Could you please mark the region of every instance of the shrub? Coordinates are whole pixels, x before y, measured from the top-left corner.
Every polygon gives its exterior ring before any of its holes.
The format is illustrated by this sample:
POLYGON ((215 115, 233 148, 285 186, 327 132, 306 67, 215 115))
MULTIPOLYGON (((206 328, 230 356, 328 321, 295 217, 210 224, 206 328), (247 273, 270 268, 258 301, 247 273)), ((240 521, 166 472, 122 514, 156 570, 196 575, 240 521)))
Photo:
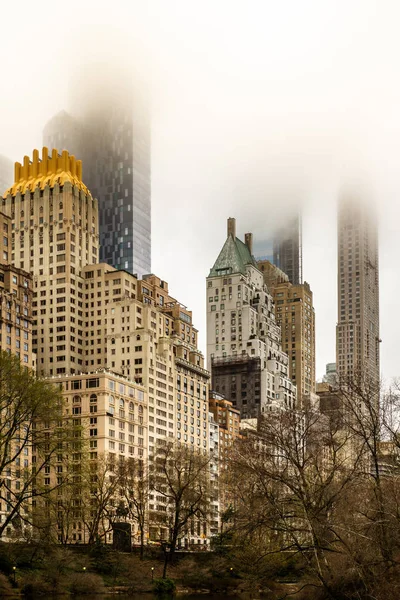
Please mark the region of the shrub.
POLYGON ((157 595, 170 594, 174 593, 175 589, 175 584, 173 580, 168 578, 161 578, 159 579, 155 579, 154 584, 154 591, 157 595))
POLYGON ((15 595, 15 592, 10 582, 6 576, 2 574, 0 574, 0 598, 8 596, 15 595))
POLYGON ((46 581, 38 574, 33 574, 35 575, 30 575, 24 579, 21 587, 22 593, 25 597, 31 598, 35 598, 39 596, 50 597, 53 591, 51 585, 46 581))
POLYGON ((72 595, 82 595, 86 594, 101 593, 104 591, 104 586, 103 579, 98 575, 90 573, 77 573, 73 575, 72 574, 68 588, 72 595))
POLYGON ((8 575, 12 573, 12 569, 13 563, 8 550, 9 549, 2 546, 0 548, 0 571, 5 574, 8 575))

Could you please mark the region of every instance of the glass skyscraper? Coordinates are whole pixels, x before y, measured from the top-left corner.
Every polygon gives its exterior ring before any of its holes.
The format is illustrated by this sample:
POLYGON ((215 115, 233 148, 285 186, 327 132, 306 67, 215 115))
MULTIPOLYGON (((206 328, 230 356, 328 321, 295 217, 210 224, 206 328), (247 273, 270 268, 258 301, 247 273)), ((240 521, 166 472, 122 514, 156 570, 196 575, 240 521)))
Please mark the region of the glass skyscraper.
POLYGON ((100 261, 108 263, 118 269, 124 269, 141 277, 151 271, 151 182, 150 129, 149 115, 145 103, 134 96, 128 88, 113 87, 105 82, 95 82, 82 92, 82 102, 76 102, 82 112, 77 118, 63 111, 48 122, 44 130, 43 143, 50 149, 55 148, 67 150, 83 161, 83 177, 93 196, 97 198, 99 203, 100 235, 100 261))
POLYGON ((267 231, 259 233, 260 241, 254 246, 254 254, 258 260, 268 260, 286 274, 293 285, 298 285, 303 283, 302 268, 302 226, 300 213, 296 213, 290 216, 278 227, 268 227, 267 231))

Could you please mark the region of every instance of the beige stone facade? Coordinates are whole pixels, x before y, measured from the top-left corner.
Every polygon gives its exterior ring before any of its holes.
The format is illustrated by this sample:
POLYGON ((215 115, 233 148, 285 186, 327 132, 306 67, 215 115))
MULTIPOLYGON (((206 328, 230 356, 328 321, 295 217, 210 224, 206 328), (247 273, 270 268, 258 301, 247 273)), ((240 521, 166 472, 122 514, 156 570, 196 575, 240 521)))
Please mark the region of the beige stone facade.
POLYGON ((87 265, 98 261, 98 205, 81 181, 76 161, 65 152, 60 157, 55 149, 50 158, 44 148, 41 161, 36 150, 31 163, 26 156, 23 167, 17 163, 15 182, 2 199, 2 209, 11 219, 12 225, 11 240, 12 244, 11 263, 31 274, 33 281, 33 342, 36 353, 39 374, 49 376, 84 371, 85 316, 84 311, 84 281, 81 270, 87 265))
POLYGON ((230 490, 229 460, 231 457, 233 446, 241 437, 240 428, 240 411, 234 408, 232 402, 215 392, 211 391, 209 398, 210 413, 212 414, 216 424, 218 425, 218 436, 219 434, 218 447, 219 477, 219 514, 222 515, 230 506, 234 506, 235 500, 230 490))
POLYGON ((315 393, 316 378, 315 373, 315 313, 313 305, 313 295, 308 283, 292 285, 284 274, 268 261, 259 261, 258 265, 264 276, 264 280, 273 297, 276 320, 281 329, 282 348, 289 358, 289 369, 291 380, 297 387, 299 401, 315 393))
MULTIPOLYGON (((62 507, 65 514, 53 513, 53 525, 59 541, 67 540, 72 543, 87 543, 89 534, 86 524, 91 518, 90 510, 94 510, 88 500, 88 482, 87 473, 92 470, 98 481, 103 477, 105 487, 116 475, 113 465, 117 468, 121 462, 132 460, 145 462, 147 458, 147 436, 148 418, 147 395, 144 388, 128 378, 103 369, 89 374, 56 376, 48 380, 61 385, 64 401, 64 414, 82 439, 83 447, 78 451, 72 452, 67 466, 64 453, 57 455, 48 476, 48 482, 54 485, 56 479, 65 476, 63 472, 67 467, 73 474, 73 496, 68 499, 69 489, 64 492, 62 507)), ((112 518, 119 503, 126 504, 128 498, 117 493, 107 501, 106 511, 112 518)), ((112 525, 107 519, 102 521, 100 532, 105 535, 104 542, 112 542, 112 525)), ((132 539, 135 539, 136 529, 132 521, 132 539)))
POLYGON ((342 198, 339 204, 338 219, 338 321, 336 335, 336 363, 339 382, 360 375, 369 382, 379 386, 380 372, 379 300, 379 266, 377 225, 372 212, 365 203, 354 198, 342 198))
MULTIPOLYGON (((106 452, 128 457, 153 458, 158 444, 174 441, 189 445, 198 451, 208 453, 210 447, 208 397, 209 372, 204 368, 204 359, 197 347, 197 330, 193 325, 191 311, 170 295, 167 282, 154 275, 146 275, 142 281, 125 270, 118 270, 107 264, 98 264, 98 206, 81 180, 81 164, 65 152, 60 156, 55 149, 50 158, 45 148, 41 161, 36 150, 32 162, 26 157, 22 166, 17 164, 15 182, 3 198, 3 209, 11 221, 12 262, 28 270, 33 278, 33 346, 37 351, 37 373, 62 382, 69 415, 82 422, 89 433, 90 456, 106 452), (146 408, 146 426, 141 424, 142 434, 125 431, 125 439, 114 438, 106 433, 112 430, 109 420, 117 418, 106 414, 107 386, 113 377, 125 378, 131 382, 118 385, 147 391, 142 406, 146 408), (86 388, 86 381, 98 381, 99 391, 86 388), (96 405, 89 400, 93 394, 103 400, 96 405), (71 388, 73 380, 82 387, 71 388), (101 412, 95 415, 94 406, 101 412)), ((166 510, 162 499, 150 496, 149 511, 166 510)), ((115 402, 128 399, 116 394, 115 402)))
MULTIPOLYGON (((35 369, 35 357, 32 347, 32 281, 28 273, 20 269, 13 267, 10 263, 11 241, 12 224, 11 219, 4 214, 0 212, 0 350, 18 356, 24 366, 35 369)), ((10 464, 3 474, 8 479, 7 484, 15 494, 23 487, 24 470, 31 466, 32 455, 31 448, 27 446, 14 463, 10 464)), ((0 505, 0 522, 5 520, 5 516, 11 509, 4 500, 0 505)), ((6 532, 6 538, 11 538, 15 533, 11 523, 6 532)), ((21 508, 23 514, 28 514, 29 508, 29 502, 21 508)), ((18 450, 15 448, 11 451, 16 455, 18 450)), ((13 444, 17 445, 19 441, 14 439, 13 444)))

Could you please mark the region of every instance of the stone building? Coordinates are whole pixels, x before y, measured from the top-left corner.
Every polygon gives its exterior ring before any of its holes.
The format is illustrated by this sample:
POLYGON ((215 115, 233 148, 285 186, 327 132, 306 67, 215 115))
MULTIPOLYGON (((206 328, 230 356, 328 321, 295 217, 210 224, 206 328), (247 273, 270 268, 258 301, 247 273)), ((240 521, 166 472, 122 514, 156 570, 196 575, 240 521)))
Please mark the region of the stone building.
POLYGON ((303 399, 315 393, 315 313, 313 305, 313 295, 308 282, 293 286, 283 272, 267 261, 259 261, 258 266, 263 273, 265 282, 273 298, 275 311, 276 322, 280 326, 282 347, 289 358, 289 370, 292 383, 297 386, 297 395, 300 406, 303 399))
POLYGON ((12 225, 11 240, 12 244, 11 263, 32 274, 34 296, 32 306, 33 327, 32 336, 39 374, 47 376, 79 372, 84 369, 85 326, 84 309, 84 279, 82 275, 83 267, 98 262, 98 213, 97 204, 81 179, 81 163, 64 151, 61 157, 55 149, 50 157, 45 147, 40 161, 38 151, 34 150, 32 162, 25 156, 23 165, 16 163, 14 184, 7 190, 2 201, 3 210, 11 219, 12 225))
POLYGON ((232 455, 232 451, 235 444, 241 437, 240 430, 240 411, 234 408, 232 402, 215 392, 210 391, 209 398, 209 408, 214 420, 218 427, 219 439, 218 447, 219 465, 219 511, 221 516, 228 510, 230 506, 234 506, 235 500, 230 490, 229 471, 229 460, 232 455))
POLYGON ((365 384, 379 387, 380 374, 379 293, 379 256, 377 223, 373 211, 363 199, 354 194, 340 198, 338 213, 338 321, 336 333, 336 364, 339 383, 344 383, 348 378, 361 377, 365 384))
MULTIPOLYGON (((74 426, 83 440, 83 447, 71 454, 67 465, 64 454, 56 455, 49 474, 49 482, 54 483, 55 478, 63 476, 63 471, 69 469, 73 477, 63 496, 62 512, 52 503, 47 503, 53 510, 49 517, 56 532, 56 539, 61 542, 78 543, 88 543, 89 535, 88 523, 92 520, 97 507, 88 497, 88 487, 96 488, 95 497, 100 498, 105 495, 106 489, 118 475, 118 464, 132 460, 137 465, 144 465, 147 459, 147 438, 148 416, 147 394, 144 388, 128 378, 103 368, 88 374, 52 376, 49 380, 60 385, 64 397, 65 417, 73 421, 74 426), (92 469, 92 480, 87 479, 92 469)), ((107 518, 101 520, 98 531, 105 543, 111 543, 113 535, 113 522, 118 520, 117 509, 129 505, 129 496, 120 490, 120 486, 113 486, 113 492, 107 500, 104 507, 107 518)), ((132 540, 137 538, 137 524, 128 518, 132 540)), ((55 493, 53 499, 56 506, 60 497, 55 493)))
MULTIPOLYGON (((38 352, 38 372, 52 380, 56 378, 63 384, 65 397, 69 401, 66 386, 70 378, 80 382, 99 380, 104 389, 106 376, 97 376, 104 369, 109 381, 114 377, 126 378, 137 388, 141 386, 146 390, 146 425, 143 429, 138 455, 151 459, 157 451, 157 444, 178 441, 207 454, 210 448, 208 397, 209 372, 204 368, 204 359, 197 347, 197 330, 193 325, 191 312, 169 294, 167 283, 154 275, 148 275, 141 281, 126 270, 118 270, 97 260, 99 238, 97 204, 82 180, 82 164, 64 151, 61 156, 54 149, 50 158, 45 147, 41 158, 34 150, 33 161, 26 157, 22 166, 17 163, 15 181, 3 197, 2 206, 9 229, 1 240, 3 251, 13 263, 28 270, 33 280, 32 325, 33 348, 38 352)), ((104 405, 101 413, 87 418, 97 420, 96 426, 89 429, 90 455, 114 452, 126 459, 136 455, 135 445, 120 439, 113 441, 100 433, 108 430, 110 415, 104 414, 104 405)), ((159 499, 150 496, 149 511, 166 510, 159 499)), ((75 418, 80 418, 76 410, 87 411, 89 407, 83 404, 70 407, 75 418)), ((29 285, 29 276, 18 269, 21 286, 29 285)), ((28 362, 33 351, 30 343, 28 362)), ((30 332, 30 320, 26 329, 30 332)))
POLYGON ((207 279, 207 352, 212 378, 212 389, 229 398, 240 412, 242 418, 258 417, 262 413, 276 409, 294 408, 296 399, 296 388, 290 380, 289 369, 289 360, 282 348, 280 328, 276 322, 272 296, 264 282, 262 273, 252 255, 252 234, 246 234, 244 243, 236 237, 236 226, 235 219, 228 219, 228 234, 227 239, 207 279))
MULTIPOLYGON (((12 227, 10 218, 0 212, 0 350, 18 356, 24 366, 33 369, 37 368, 32 343, 32 281, 28 273, 11 265, 10 262, 12 245, 11 240, 12 227)), ((16 493, 23 488, 24 469, 30 468, 32 461, 32 449, 28 446, 24 448, 23 455, 19 457, 3 471, 2 476, 6 478, 8 487, 16 493)), ((8 494, 13 493, 8 491, 1 494, 0 511, 0 521, 5 522, 5 516, 11 509, 6 500, 8 494)), ((6 529, 6 537, 11 538, 16 532, 11 525, 6 529)), ((12 451, 16 457, 18 452, 17 447, 19 440, 15 439, 11 442, 14 446, 12 451)), ((22 513, 28 515, 29 503, 21 507, 22 513)), ((6 399, 1 404, 1 408, 6 409, 6 399)))

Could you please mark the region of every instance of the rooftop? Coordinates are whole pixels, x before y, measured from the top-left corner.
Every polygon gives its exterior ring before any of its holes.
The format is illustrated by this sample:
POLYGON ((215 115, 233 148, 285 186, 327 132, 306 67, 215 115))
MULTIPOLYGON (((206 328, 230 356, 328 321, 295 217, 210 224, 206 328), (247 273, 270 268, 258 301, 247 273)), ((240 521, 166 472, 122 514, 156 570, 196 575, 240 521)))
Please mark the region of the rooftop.
POLYGON ((86 194, 90 195, 89 191, 82 181, 82 162, 71 155, 65 149, 60 156, 56 148, 52 150, 51 157, 47 148, 43 146, 42 153, 42 158, 40 159, 38 150, 33 150, 33 157, 32 161, 26 155, 22 164, 16 161, 14 171, 14 184, 7 190, 3 196, 5 199, 9 194, 15 196, 19 191, 22 195, 28 191, 33 193, 39 187, 41 191, 48 185, 51 189, 57 184, 61 186, 67 181, 76 186, 86 194))

